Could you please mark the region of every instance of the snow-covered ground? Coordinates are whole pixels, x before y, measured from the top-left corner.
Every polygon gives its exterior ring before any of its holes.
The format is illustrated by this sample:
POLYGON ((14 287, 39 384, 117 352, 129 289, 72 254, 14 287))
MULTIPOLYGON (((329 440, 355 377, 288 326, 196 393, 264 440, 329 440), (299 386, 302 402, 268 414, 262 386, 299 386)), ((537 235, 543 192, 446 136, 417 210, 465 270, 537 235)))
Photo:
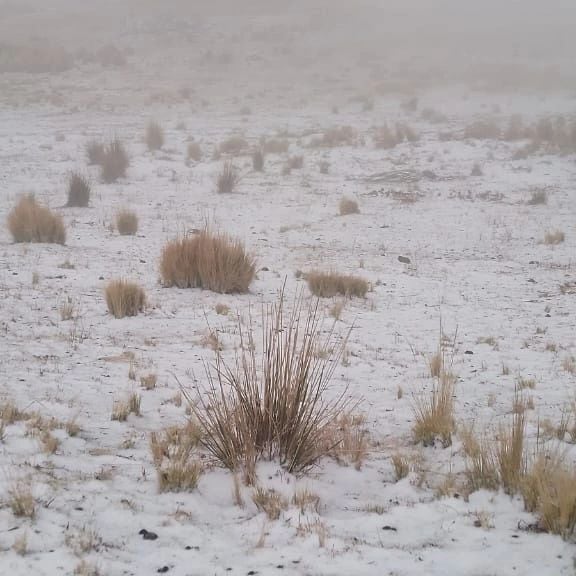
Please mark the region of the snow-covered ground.
MULTIPOLYGON (((528 438, 533 441, 544 418, 556 424, 574 393, 574 375, 562 368, 563 359, 576 355, 574 321, 576 166, 573 156, 535 154, 515 161, 513 155, 524 143, 440 138, 442 133, 458 132, 480 115, 505 119, 520 112, 528 122, 543 116, 574 113, 574 100, 561 96, 538 97, 470 92, 460 87, 419 93, 419 110, 406 113, 400 96, 375 94, 373 108, 337 95, 307 98, 270 92, 254 97, 246 111, 232 94, 206 105, 184 101, 129 104, 127 92, 78 73, 32 84, 28 78, 5 74, 0 112, 0 223, 22 193, 29 192, 63 216, 69 233, 66 245, 14 244, 5 225, 0 227, 0 403, 14 402, 20 410, 80 426, 74 437, 61 428, 52 432, 61 442, 53 454, 47 454, 25 420, 6 425, 0 447, 0 574, 71 575, 83 560, 106 576, 166 573, 179 576, 215 574, 399 575, 574 575, 574 547, 559 537, 520 529, 534 521, 518 497, 482 491, 463 498, 465 460, 458 435, 449 448, 413 446, 414 397, 432 389, 428 360, 437 350, 441 330, 456 374, 456 421, 491 431, 510 419, 517 379, 534 380, 533 409, 528 411, 528 438), (245 317, 250 306, 274 302, 284 283, 290 297, 306 284, 297 271, 332 270, 363 276, 372 286, 366 298, 346 301, 336 328, 343 335, 353 326, 344 362, 336 368, 331 394, 347 388, 365 415, 371 446, 360 470, 327 459, 300 479, 271 462, 259 467, 259 485, 276 489, 289 498, 301 487, 321 496, 318 511, 303 513, 292 505, 273 522, 251 502, 252 488, 242 486, 245 508, 235 505, 233 475, 217 467, 206 472, 193 493, 159 493, 149 442, 150 433, 186 421, 186 402, 178 406, 179 383, 194 388, 205 383, 204 363, 214 358, 205 337, 214 330, 230 356, 238 344, 234 311, 245 317), (257 259, 259 273, 248 295, 220 295, 207 291, 164 288, 159 283, 159 257, 164 244, 178 235, 203 226, 205 222, 242 240, 257 259), (233 159, 243 176, 235 194, 217 195, 214 180, 223 163, 212 154, 222 140, 239 133, 254 147, 261 137, 289 139, 289 154, 267 156, 264 173, 253 172, 249 154, 233 159), (109 186, 99 182, 97 169, 87 167, 84 146, 92 138, 105 140, 117 134, 126 144, 132 159, 127 178, 109 186), (138 317, 115 320, 107 311, 102 291, 109 280, 121 277, 136 281, 146 290, 150 306, 138 317), (406 121, 421 138, 384 151, 372 145, 376 127, 406 121), (93 186, 89 208, 65 208, 67 176, 74 169, 90 175, 93 186), (8 504, 10 488, 29 481, 38 507, 34 520, 14 516, 8 504), (358 134, 351 146, 312 148, 309 142, 325 129, 350 125, 358 134), (142 416, 111 422, 112 404, 134 392, 142 395, 142 416), (137 212, 141 225, 135 237, 121 236, 111 227, 116 211, 124 206, 137 212), (164 126, 166 141, 162 151, 149 153, 142 137, 150 118, 164 126), (400 452, 413 459, 415 471, 396 483, 391 457, 400 452), (361 213, 340 217, 337 205, 343 196, 357 199, 361 213), (205 151, 201 162, 185 162, 190 137, 205 151), (447 117, 439 125, 424 121, 419 111, 431 107, 447 117), (283 173, 288 155, 304 155, 303 169, 283 173), (564 243, 545 245, 546 232, 565 231, 564 243), (141 389, 139 377, 156 373, 157 387, 141 389), (532 192, 546 190, 547 204, 529 205, 532 192), (60 310, 66 302, 74 305, 73 319, 62 320, 60 310), (36 95, 52 90, 60 96, 49 105, 36 95), (157 540, 143 540, 141 529, 156 532, 157 540), (392 181, 400 174, 415 176, 411 183, 392 181), (230 307, 230 315, 216 314, 217 303, 230 307), (26 537, 26 554, 15 550, 26 537), (320 172, 321 162, 329 162, 328 174, 320 172), (483 174, 470 176, 475 163, 483 174)), ((322 302, 327 318, 335 301, 322 302)), ((568 461, 576 455, 566 443, 568 461)))

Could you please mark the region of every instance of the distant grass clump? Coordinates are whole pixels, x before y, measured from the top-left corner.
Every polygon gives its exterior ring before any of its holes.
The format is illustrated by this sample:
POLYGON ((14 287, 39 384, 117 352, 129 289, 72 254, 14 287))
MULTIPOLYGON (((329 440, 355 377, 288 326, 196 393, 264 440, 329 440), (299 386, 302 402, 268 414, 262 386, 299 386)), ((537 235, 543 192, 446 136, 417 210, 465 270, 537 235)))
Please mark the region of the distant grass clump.
POLYGON ((91 186, 89 180, 81 174, 75 172, 70 175, 68 185, 68 196, 67 207, 87 207, 90 199, 91 186))
POLYGON ((264 164, 265 158, 263 150, 260 148, 253 152, 252 156, 252 160, 253 170, 257 172, 262 172, 264 169, 264 164))
POLYGON ((224 194, 232 193, 240 180, 238 172, 236 168, 231 161, 224 162, 224 164, 220 172, 217 177, 217 193, 224 194))
POLYGON ((105 146, 96 140, 92 140, 86 144, 86 153, 89 165, 102 165, 104 160, 105 150, 105 146))
POLYGON ((130 161, 124 145, 119 139, 115 139, 107 145, 104 149, 101 165, 101 177, 104 182, 109 184, 115 182, 120 178, 125 177, 130 161))
POLYGON ((251 283, 255 276, 255 259, 246 252, 242 243, 224 234, 214 234, 207 230, 193 236, 174 240, 166 245, 163 250, 160 263, 160 272, 163 286, 175 286, 181 288, 201 288, 220 293, 244 293, 248 291, 251 283))
POLYGON ((240 136, 234 136, 227 139, 220 144, 218 149, 221 154, 227 154, 233 156, 238 155, 245 151, 248 147, 248 143, 245 139, 240 136))
POLYGON ((565 233, 559 229, 554 231, 546 232, 544 240, 544 243, 548 245, 557 245, 563 243, 565 240, 565 233))
POLYGON ((325 130, 321 136, 313 139, 310 144, 311 147, 325 147, 329 148, 331 147, 348 146, 353 145, 356 137, 356 132, 351 126, 342 126, 340 127, 335 127, 325 130))
POLYGON ((340 295, 348 297, 364 297, 368 291, 369 287, 368 282, 362 278, 351 275, 346 275, 333 272, 309 272, 306 276, 309 288, 313 295, 320 297, 326 297, 328 298, 340 295))
POLYGON ((196 142, 190 142, 187 147, 187 162, 193 161, 198 163, 202 159, 203 153, 200 144, 196 142))
POLYGON ((539 189, 532 191, 531 195, 526 204, 533 206, 538 205, 546 205, 548 201, 548 196, 546 190, 539 189))
POLYGON ((116 213, 115 221, 117 229, 120 235, 135 235, 138 230, 138 218, 135 212, 127 209, 123 209, 116 213))
POLYGON ((339 212, 341 216, 359 213, 359 209, 358 204, 355 200, 347 198, 341 198, 339 205, 339 212))
POLYGON ((20 243, 49 243, 64 244, 66 240, 66 230, 61 216, 53 213, 49 208, 40 205, 32 195, 28 195, 23 197, 10 212, 7 220, 9 230, 15 242, 20 243))
POLYGON ((108 309, 111 314, 116 318, 120 318, 136 316, 140 312, 142 312, 146 303, 146 298, 144 290, 136 284, 120 279, 109 282, 105 289, 105 296, 108 309))
POLYGON ((161 126, 155 121, 151 121, 147 126, 146 131, 145 140, 149 151, 154 151, 159 150, 163 147, 164 143, 164 132, 161 126))

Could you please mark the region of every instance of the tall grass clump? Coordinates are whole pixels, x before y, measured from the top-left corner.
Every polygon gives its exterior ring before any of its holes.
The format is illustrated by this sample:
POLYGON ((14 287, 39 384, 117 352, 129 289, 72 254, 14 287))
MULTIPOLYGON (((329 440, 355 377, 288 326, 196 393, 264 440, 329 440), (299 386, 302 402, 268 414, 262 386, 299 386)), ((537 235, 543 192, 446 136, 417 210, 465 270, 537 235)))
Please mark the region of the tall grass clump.
POLYGON ((247 293, 251 283, 255 276, 256 267, 254 258, 247 253, 243 245, 239 240, 235 240, 224 234, 214 234, 208 230, 204 230, 195 235, 171 241, 164 247, 161 257, 160 266, 160 272, 163 285, 168 287, 175 286, 181 288, 201 288, 220 293, 247 293))
POLYGON ((208 385, 196 398, 188 398, 191 410, 203 429, 202 442, 205 448, 224 466, 234 471, 243 471, 246 482, 253 483, 256 477, 255 466, 260 459, 278 459, 281 465, 290 472, 298 473, 307 469, 322 457, 329 454, 331 448, 325 440, 327 431, 343 413, 347 405, 345 392, 328 396, 332 376, 344 349, 345 341, 338 342, 333 331, 322 332, 320 307, 317 301, 307 304, 300 294, 290 312, 285 310, 285 300, 282 292, 278 302, 263 308, 261 334, 257 337, 251 321, 248 329, 239 322, 240 350, 234 363, 229 363, 217 352, 215 364, 207 368, 208 385))
POLYGON ((74 172, 69 176, 68 187, 68 194, 67 207, 87 207, 90 199, 91 186, 89 180, 84 175, 74 172))
POLYGON ((224 164, 220 172, 217 177, 217 193, 224 194, 232 193, 240 180, 238 172, 236 168, 231 161, 224 162, 224 164))
POLYGON ((136 213, 130 210, 126 209, 122 209, 117 212, 115 219, 116 227, 120 235, 135 235, 138 230, 138 217, 136 213))
POLYGON ((53 213, 50 209, 39 204, 36 200, 33 195, 28 195, 21 198, 14 208, 9 212, 7 220, 9 230, 15 242, 20 243, 47 243, 64 244, 66 240, 66 232, 63 220, 60 215, 53 213))
POLYGON ((101 165, 101 175, 102 181, 109 184, 115 182, 120 178, 125 177, 129 164, 129 157, 123 144, 119 139, 115 139, 104 148, 104 150, 101 165))

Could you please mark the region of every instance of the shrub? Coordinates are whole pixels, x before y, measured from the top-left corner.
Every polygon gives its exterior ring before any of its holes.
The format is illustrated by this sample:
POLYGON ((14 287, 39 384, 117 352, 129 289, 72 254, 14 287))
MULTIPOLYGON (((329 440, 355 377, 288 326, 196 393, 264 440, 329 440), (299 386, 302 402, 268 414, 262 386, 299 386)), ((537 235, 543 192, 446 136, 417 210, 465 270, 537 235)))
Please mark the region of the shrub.
POLYGON ((145 292, 137 284, 121 279, 112 281, 106 286, 105 295, 107 306, 110 313, 116 318, 122 318, 128 316, 134 316, 143 311, 146 301, 145 292))
POLYGON ((258 149, 253 152, 252 159, 252 163, 254 171, 262 172, 264 168, 264 154, 262 149, 258 149))
POLYGON ((341 198, 339 205, 339 212, 341 216, 359 213, 358 203, 354 200, 347 198, 341 198))
POLYGON ((361 297, 365 296, 369 287, 367 282, 363 279, 355 276, 339 274, 334 272, 327 273, 319 272, 309 272, 306 277, 310 291, 317 297, 333 297, 339 295, 350 297, 356 296, 361 297))
POLYGON ((547 204, 548 199, 547 192, 544 190, 540 189, 532 191, 530 199, 527 202, 528 205, 543 205, 547 204))
POLYGON ((313 139, 310 144, 311 147, 330 147, 349 146, 353 144, 356 137, 356 132, 349 126, 342 126, 328 129, 323 132, 322 136, 313 139))
POLYGON ((301 294, 290 312, 285 314, 284 297, 282 293, 279 302, 263 309, 261 338, 255 337, 252 324, 247 331, 240 321, 238 327, 241 339, 238 358, 234 365, 228 365, 219 352, 214 366, 207 369, 208 387, 195 399, 188 397, 190 408, 202 427, 204 447, 224 466, 234 471, 243 469, 246 482, 255 481, 255 465, 258 460, 278 458, 281 465, 291 472, 297 473, 305 470, 330 452, 325 440, 326 432, 344 411, 347 404, 345 390, 331 399, 325 397, 334 371, 338 364, 346 341, 337 343, 332 331, 323 337, 318 300, 306 306, 301 294), (262 341, 262 351, 257 353, 255 343, 262 341))
POLYGON ((193 161, 198 162, 202 159, 203 154, 200 145, 196 142, 189 142, 187 149, 187 162, 193 161))
POLYGON ((61 216, 53 213, 46 207, 39 205, 33 196, 29 195, 22 198, 11 211, 8 216, 8 228, 15 242, 27 242, 64 244, 66 239, 66 230, 61 216))
POLYGON ((164 143, 164 132, 161 126, 155 121, 150 121, 147 127, 145 139, 149 151, 154 151, 159 150, 163 147, 164 143))
POLYGON ((78 173, 72 173, 70 176, 68 186, 68 196, 67 207, 87 207, 89 203, 91 188, 90 183, 86 177, 78 173))
POLYGON ((176 286, 180 288, 201 288, 220 293, 246 293, 255 275, 255 261, 253 257, 247 254, 242 243, 223 234, 213 234, 206 229, 198 234, 169 242, 164 248, 161 256, 160 269, 162 283, 166 286, 176 286))
POLYGON ((283 154, 288 152, 289 148, 289 141, 285 139, 272 139, 268 140, 264 139, 262 142, 262 149, 265 154, 283 154))
POLYGON ((115 139, 105 147, 101 165, 101 178, 106 183, 112 183, 125 176, 129 165, 129 158, 123 144, 119 139, 115 139))
POLYGON ((89 165, 102 165, 104 160, 105 153, 105 149, 104 145, 94 140, 92 140, 86 144, 86 153, 89 165))
POLYGON ((222 194, 225 193, 232 193, 234 190, 240 179, 237 170, 231 161, 224 162, 221 172, 218 174, 217 181, 217 192, 222 194))
POLYGON ((554 231, 546 232, 544 242, 548 245, 556 245, 561 243, 565 241, 565 233, 559 229, 554 231))
POLYGON ((138 230, 138 218, 136 214, 132 211, 125 209, 121 209, 116 215, 116 227, 120 235, 135 235, 138 230))

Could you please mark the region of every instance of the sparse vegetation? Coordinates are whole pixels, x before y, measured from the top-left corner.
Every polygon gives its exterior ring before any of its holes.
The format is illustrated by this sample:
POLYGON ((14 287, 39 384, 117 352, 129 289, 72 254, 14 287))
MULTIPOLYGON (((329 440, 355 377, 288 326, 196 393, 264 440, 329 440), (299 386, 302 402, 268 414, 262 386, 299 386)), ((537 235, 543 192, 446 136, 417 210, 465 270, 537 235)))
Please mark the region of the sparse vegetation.
POLYGON ((264 169, 264 164, 265 158, 263 150, 259 148, 253 152, 252 157, 252 162, 253 170, 257 172, 262 172, 264 169))
POLYGON ((201 288, 220 293, 246 293, 255 275, 255 259, 246 252, 242 243, 223 234, 213 234, 207 229, 198 234, 169 242, 163 249, 160 265, 160 271, 163 285, 168 287, 173 286, 181 288, 201 288))
POLYGON ((547 204, 548 200, 548 196, 546 190, 539 189, 537 190, 533 190, 530 197, 527 202, 528 205, 534 206, 539 205, 543 205, 547 204))
POLYGON ((203 156, 202 148, 199 143, 195 142, 189 142, 187 148, 187 162, 193 161, 196 162, 200 162, 203 156))
POLYGON ((123 318, 128 316, 134 316, 143 311, 146 302, 146 298, 144 290, 136 284, 122 279, 109 282, 105 289, 105 296, 108 309, 111 314, 116 318, 123 318))
POLYGON ((240 136, 234 136, 227 139, 220 144, 218 149, 221 154, 226 154, 232 156, 236 156, 244 152, 249 147, 248 143, 245 139, 240 136))
POLYGON ((105 153, 105 146, 101 143, 95 140, 92 140, 86 144, 86 154, 88 161, 89 165, 102 165, 104 161, 105 153))
POLYGON ((288 500, 272 488, 266 489, 260 487, 256 487, 251 498, 259 511, 265 512, 269 520, 278 520, 282 511, 288 509, 288 500))
POLYGON ((310 291, 317 297, 326 297, 330 298, 339 295, 347 297, 365 297, 369 287, 368 283, 362 278, 350 275, 345 275, 333 272, 326 273, 322 272, 308 272, 306 277, 310 291))
POLYGON ((32 195, 22 197, 8 215, 8 228, 15 242, 32 243, 47 243, 64 244, 66 240, 66 230, 62 218, 46 207, 40 205, 32 195))
POLYGON ((544 240, 544 243, 548 245, 557 245, 563 243, 565 240, 565 233, 559 229, 554 231, 546 232, 544 240))

